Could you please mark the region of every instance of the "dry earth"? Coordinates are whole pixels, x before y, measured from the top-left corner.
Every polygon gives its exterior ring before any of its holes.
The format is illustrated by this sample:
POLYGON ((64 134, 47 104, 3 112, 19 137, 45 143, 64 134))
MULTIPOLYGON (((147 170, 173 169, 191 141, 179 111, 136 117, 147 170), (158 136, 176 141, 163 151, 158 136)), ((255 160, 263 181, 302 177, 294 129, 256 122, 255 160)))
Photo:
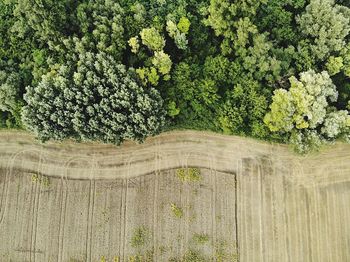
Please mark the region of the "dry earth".
POLYGON ((150 139, 140 145, 129 142, 120 147, 91 143, 79 144, 71 142, 39 144, 29 134, 18 132, 0 132, 0 262, 51 261, 77 262, 82 261, 126 261, 202 261, 194 258, 203 257, 204 261, 237 261, 252 262, 259 261, 294 262, 315 261, 350 262, 350 146, 338 144, 315 155, 305 157, 295 156, 286 146, 269 144, 243 138, 190 131, 169 132, 150 139), (193 168, 200 171, 200 180, 183 181, 178 175, 180 168, 193 168))

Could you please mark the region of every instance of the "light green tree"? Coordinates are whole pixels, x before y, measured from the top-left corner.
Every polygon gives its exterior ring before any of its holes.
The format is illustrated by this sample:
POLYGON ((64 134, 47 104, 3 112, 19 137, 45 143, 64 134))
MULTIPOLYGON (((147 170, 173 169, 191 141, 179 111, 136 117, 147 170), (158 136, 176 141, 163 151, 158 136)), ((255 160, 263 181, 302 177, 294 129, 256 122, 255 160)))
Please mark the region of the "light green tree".
POLYGON ((144 28, 140 33, 141 39, 142 39, 142 43, 147 46, 150 50, 155 51, 160 51, 164 48, 165 44, 165 39, 161 36, 159 32, 156 28, 152 27, 148 28, 144 28))
POLYGON ((338 93, 335 86, 326 71, 319 74, 312 70, 300 74, 300 81, 296 78, 294 76, 289 79, 291 84, 289 91, 283 89, 279 89, 274 92, 273 101, 270 107, 271 111, 265 116, 265 123, 267 124, 271 131, 278 131, 289 132, 293 129, 304 129, 308 128, 313 129, 324 122, 329 102, 336 102, 338 93))
POLYGON ((343 59, 342 57, 338 57, 330 56, 327 61, 326 66, 327 70, 331 76, 332 76, 339 73, 343 68, 343 59))
POLYGON ((163 51, 156 51, 152 60, 152 63, 157 70, 163 75, 165 75, 169 73, 171 69, 172 63, 172 62, 169 55, 164 53, 163 51))
POLYGON ((288 91, 283 89, 279 89, 274 92, 273 101, 270 107, 271 111, 266 114, 264 121, 271 131, 275 132, 286 133, 290 135, 290 142, 296 147, 297 151, 304 152, 316 148, 321 144, 332 139, 342 136, 348 136, 349 132, 348 126, 349 124, 349 118, 348 111, 344 110, 338 111, 329 104, 336 102, 338 95, 336 88, 326 70, 319 74, 312 70, 300 74, 300 80, 293 76, 289 79, 291 85, 288 91))
POLYGON ((345 39, 350 30, 350 15, 349 8, 342 6, 336 5, 334 0, 311 0, 304 13, 296 19, 300 27, 300 30, 302 34, 310 39, 310 50, 315 57, 320 61, 324 61, 331 53, 341 51, 346 44, 345 39))

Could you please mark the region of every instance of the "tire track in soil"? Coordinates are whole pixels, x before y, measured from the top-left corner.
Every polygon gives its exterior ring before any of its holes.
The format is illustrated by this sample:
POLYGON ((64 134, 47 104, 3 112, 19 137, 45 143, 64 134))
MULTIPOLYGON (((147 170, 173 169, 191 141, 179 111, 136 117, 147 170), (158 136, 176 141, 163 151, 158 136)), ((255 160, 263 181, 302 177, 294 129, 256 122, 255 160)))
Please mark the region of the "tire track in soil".
POLYGON ((97 168, 96 162, 95 160, 95 156, 93 155, 91 160, 92 166, 91 164, 90 175, 90 187, 88 201, 88 209, 87 222, 86 243, 86 261, 91 261, 92 257, 92 249, 93 229, 93 220, 94 212, 95 198, 96 190, 95 181, 93 178, 93 171, 98 169, 97 168))
POLYGON ((159 140, 155 140, 156 147, 155 158, 156 156, 155 167, 154 190, 154 194, 153 207, 154 205, 153 214, 153 243, 154 249, 153 258, 155 262, 158 257, 159 257, 159 246, 158 239, 159 241, 158 214, 158 197, 159 183, 158 176, 159 178, 160 168, 161 154, 159 144, 159 140))
POLYGON ((264 229, 263 218, 264 220, 263 214, 266 212, 263 212, 264 210, 263 188, 263 177, 264 173, 263 172, 263 168, 261 162, 260 162, 258 163, 257 164, 257 171, 258 179, 257 177, 258 183, 258 189, 259 193, 258 194, 260 199, 260 203, 259 212, 260 210, 259 217, 260 237, 260 258, 261 256, 263 262, 265 261, 265 254, 264 245, 265 239, 263 238, 264 234, 264 229))
POLYGON ((121 236, 122 242, 122 252, 121 257, 123 257, 123 260, 121 261, 127 261, 126 252, 126 243, 127 239, 126 239, 127 219, 127 205, 128 189, 129 181, 131 166, 131 162, 133 158, 134 153, 133 151, 126 162, 127 168, 127 175, 125 179, 122 180, 126 181, 123 183, 124 194, 124 198, 122 202, 123 203, 122 207, 123 213, 123 223, 122 237, 121 236))
POLYGON ((31 220, 27 222, 31 223, 31 228, 29 233, 30 235, 29 239, 30 243, 26 243, 28 242, 26 241, 24 249, 27 251, 25 254, 27 261, 27 257, 29 254, 29 262, 33 261, 32 260, 32 245, 33 233, 34 223, 35 217, 34 219, 35 205, 35 201, 37 190, 38 184, 36 183, 31 183, 30 199, 31 215, 31 220), (29 247, 29 248, 27 247, 28 245, 29 247))
MULTIPOLYGON (((183 247, 182 254, 183 254, 187 251, 186 246, 188 246, 189 241, 190 221, 190 211, 191 207, 190 202, 190 187, 187 183, 182 183, 182 187, 184 191, 184 202, 186 204, 182 207, 184 211, 183 227, 184 231, 184 239, 182 247, 183 247)), ((192 152, 190 152, 186 154, 186 158, 185 168, 188 168, 192 166, 190 165, 189 164, 189 160, 191 156, 192 152)))
POLYGON ((75 160, 82 159, 78 157, 73 157, 69 159, 68 159, 64 165, 64 170, 67 171, 63 174, 62 172, 61 179, 61 192, 60 197, 61 201, 60 214, 60 219, 58 233, 58 256, 57 260, 58 262, 62 262, 63 260, 63 251, 64 233, 64 229, 66 212, 68 195, 68 185, 67 181, 68 181, 68 170, 69 165, 75 161, 75 160))
POLYGON ((14 168, 14 164, 16 159, 20 154, 31 151, 35 152, 38 150, 32 149, 24 149, 26 150, 21 150, 13 154, 8 161, 8 164, 6 165, 5 172, 4 184, 2 194, 0 205, 1 209, 0 210, 0 227, 4 219, 7 203, 9 191, 9 177, 10 177, 12 173, 14 168))
MULTIPOLYGON (((217 244, 217 217, 216 219, 217 212, 216 208, 217 190, 217 172, 214 168, 213 170, 213 159, 214 159, 212 155, 209 156, 209 153, 208 154, 210 168, 211 182, 213 190, 212 191, 212 199, 211 203, 212 211, 212 236, 212 246, 214 247, 214 251, 217 244)), ((207 152, 210 152, 209 149, 207 152)))
POLYGON ((239 186, 237 178, 237 175, 242 175, 242 162, 241 160, 237 160, 236 163, 237 163, 236 172, 234 175, 234 180, 235 198, 235 204, 234 208, 235 216, 235 232, 236 246, 237 262, 241 261, 240 260, 240 249, 239 236, 239 229, 238 224, 239 226, 238 215, 238 196, 239 198, 238 190, 239 186))
MULTIPOLYGON (((32 215, 33 221, 32 227, 31 244, 31 251, 32 249, 30 260, 31 261, 35 262, 37 253, 36 250, 36 239, 38 224, 38 217, 39 211, 38 213, 40 201, 41 188, 41 184, 38 180, 35 184, 36 185, 35 190, 35 195, 33 209, 33 217, 32 215), (32 258, 33 255, 33 260, 32 258)), ((40 152, 38 166, 37 174, 41 175, 43 170, 42 171, 43 154, 41 150, 40 152)))
POLYGON ((122 179, 121 199, 120 208, 120 216, 121 220, 120 225, 120 239, 119 252, 119 256, 123 259, 120 261, 126 261, 125 258, 125 246, 126 226, 126 206, 125 208, 126 203, 126 199, 127 183, 127 179, 122 179))

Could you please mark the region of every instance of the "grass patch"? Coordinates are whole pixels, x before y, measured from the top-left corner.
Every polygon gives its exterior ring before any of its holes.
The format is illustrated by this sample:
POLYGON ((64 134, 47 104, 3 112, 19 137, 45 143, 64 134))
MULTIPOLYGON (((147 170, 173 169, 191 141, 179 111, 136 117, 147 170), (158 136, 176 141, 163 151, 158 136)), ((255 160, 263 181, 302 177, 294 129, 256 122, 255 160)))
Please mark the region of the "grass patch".
POLYGON ((50 185, 50 181, 49 177, 41 175, 34 173, 33 172, 31 179, 33 183, 39 183, 45 187, 49 187, 50 185))
POLYGON ((215 249, 215 258, 217 262, 228 262, 226 261, 233 262, 237 262, 238 260, 238 255, 236 251, 235 250, 234 243, 231 248, 226 241, 220 241, 216 244, 215 249))
POLYGON ((178 218, 182 218, 184 214, 183 210, 180 206, 179 208, 175 203, 171 203, 171 210, 174 216, 178 218))
POLYGON ((207 234, 203 234, 205 233, 197 234, 198 233, 194 234, 193 239, 193 241, 197 244, 201 245, 206 244, 209 240, 209 235, 207 234))
POLYGON ((154 260, 154 252, 152 248, 151 250, 147 250, 144 254, 140 254, 129 256, 127 259, 128 262, 153 262, 154 260))
POLYGON ((133 235, 131 239, 131 245, 133 248, 137 248, 141 247, 145 245, 149 239, 149 233, 148 229, 145 226, 141 226, 135 230, 133 235))
POLYGON ((168 261, 171 262, 204 262, 208 261, 199 251, 193 250, 188 250, 183 257, 179 259, 180 258, 172 258, 168 261))
POLYGON ((201 180, 202 178, 200 171, 198 168, 180 168, 176 170, 176 176, 183 182, 197 182, 201 180))

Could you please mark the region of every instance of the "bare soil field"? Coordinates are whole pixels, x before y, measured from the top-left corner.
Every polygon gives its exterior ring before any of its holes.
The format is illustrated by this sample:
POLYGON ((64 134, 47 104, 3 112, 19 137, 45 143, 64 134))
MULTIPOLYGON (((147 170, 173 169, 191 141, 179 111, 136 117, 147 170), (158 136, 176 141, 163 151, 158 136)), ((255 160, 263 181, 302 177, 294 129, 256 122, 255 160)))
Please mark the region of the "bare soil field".
POLYGON ((0 132, 0 261, 24 262, 29 261, 99 262, 166 261, 242 261, 249 262, 262 261, 291 262, 318 261, 345 262, 350 261, 350 146, 338 144, 317 154, 305 157, 295 155, 286 146, 264 143, 244 138, 189 131, 177 131, 163 134, 147 140, 144 144, 126 143, 120 147, 90 143, 79 144, 72 142, 41 144, 28 134, 19 132, 0 132))

